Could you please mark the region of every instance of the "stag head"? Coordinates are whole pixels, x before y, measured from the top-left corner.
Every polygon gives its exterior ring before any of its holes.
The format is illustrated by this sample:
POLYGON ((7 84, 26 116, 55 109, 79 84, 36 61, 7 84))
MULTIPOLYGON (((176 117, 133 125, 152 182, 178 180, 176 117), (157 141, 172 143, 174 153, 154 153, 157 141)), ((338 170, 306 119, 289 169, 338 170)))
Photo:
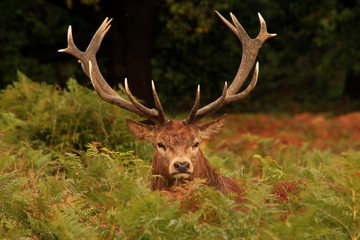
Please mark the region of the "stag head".
POLYGON ((151 142, 155 150, 154 164, 160 166, 153 169, 154 176, 158 174, 174 180, 189 179, 193 179, 193 176, 199 177, 200 173, 196 172, 200 169, 203 169, 201 161, 203 157, 201 150, 199 148, 201 141, 208 139, 221 132, 223 126, 226 118, 221 118, 219 119, 200 124, 190 124, 185 121, 170 120, 164 125, 157 127, 135 122, 131 120, 127 120, 128 127, 129 129, 137 140, 151 142))
POLYGON ((127 119, 128 128, 137 140, 151 142, 155 150, 152 166, 154 175, 161 175, 162 179, 155 179, 152 184, 153 190, 168 189, 175 182, 182 179, 205 178, 209 185, 216 186, 218 182, 216 171, 211 167, 199 148, 201 141, 212 137, 221 132, 225 119, 224 117, 203 123, 197 123, 203 118, 213 113, 225 105, 245 98, 255 87, 259 71, 259 64, 256 62, 252 80, 245 90, 239 91, 254 65, 258 51, 262 45, 267 39, 277 35, 268 33, 265 21, 259 13, 260 31, 256 39, 251 39, 234 15, 230 13, 234 25, 216 11, 221 20, 229 27, 241 42, 243 51, 240 65, 237 73, 229 88, 225 82, 221 96, 210 104, 200 108, 200 85, 197 89, 195 101, 188 117, 181 121, 166 119, 162 106, 156 91, 154 82, 152 80, 152 90, 156 109, 151 109, 138 102, 131 92, 125 79, 125 89, 129 100, 122 98, 111 88, 103 77, 97 64, 96 55, 103 39, 110 27, 111 19, 106 18, 94 35, 88 47, 85 52, 80 51, 74 44, 71 25, 68 30, 68 47, 58 52, 66 52, 78 58, 84 71, 91 81, 97 93, 103 100, 155 122, 155 126, 138 123, 127 119))

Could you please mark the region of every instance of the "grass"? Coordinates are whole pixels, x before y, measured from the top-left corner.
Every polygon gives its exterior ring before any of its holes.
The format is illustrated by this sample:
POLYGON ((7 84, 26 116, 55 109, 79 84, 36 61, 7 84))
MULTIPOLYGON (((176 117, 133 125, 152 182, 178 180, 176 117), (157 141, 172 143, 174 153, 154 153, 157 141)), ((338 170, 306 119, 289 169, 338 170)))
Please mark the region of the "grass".
POLYGON ((204 143, 202 147, 212 163, 222 174, 237 178, 246 190, 247 203, 235 203, 232 196, 225 196, 211 188, 202 186, 200 179, 176 193, 153 192, 149 191, 151 150, 148 144, 134 142, 126 129, 124 118, 137 118, 122 110, 102 102, 94 92, 78 85, 74 80, 69 80, 68 90, 59 90, 54 87, 34 83, 19 72, 18 82, 0 93, 0 233, 1 239, 353 239, 360 239, 360 150, 359 113, 328 118, 322 115, 304 114, 292 117, 276 117, 263 114, 230 116, 228 123, 223 135, 211 142, 204 143), (286 195, 281 200, 274 194, 274 190, 286 195))

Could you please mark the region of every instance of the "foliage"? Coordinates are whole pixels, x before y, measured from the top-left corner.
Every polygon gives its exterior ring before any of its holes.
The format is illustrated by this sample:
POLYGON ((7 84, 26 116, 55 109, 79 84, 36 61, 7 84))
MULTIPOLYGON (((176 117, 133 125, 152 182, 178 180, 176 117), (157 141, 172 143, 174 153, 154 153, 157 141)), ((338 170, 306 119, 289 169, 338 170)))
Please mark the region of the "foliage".
MULTIPOLYGON (((97 6, 100 1, 101 0, 80 0, 81 4, 88 5, 93 5, 97 6)), ((65 0, 67 7, 71 9, 73 7, 74 3, 74 1, 72 0, 65 0)))
POLYGON ((134 145, 127 130, 125 122, 125 118, 135 118, 130 113, 112 105, 106 103, 99 99, 95 92, 80 86, 74 79, 70 79, 67 84, 67 90, 60 90, 55 87, 30 81, 24 74, 19 72, 18 75, 19 80, 2 92, 0 99, 1 104, 0 108, 1 112, 0 119, 1 133, 0 138, 2 142, 17 145, 30 144, 38 148, 43 147, 49 147, 62 150, 73 149, 84 149, 86 144, 92 141, 97 141, 101 142, 107 146, 111 145, 118 149, 124 149, 124 146, 134 145))
POLYGON ((311 146, 311 149, 331 150, 337 153, 360 149, 360 112, 354 112, 334 117, 325 117, 325 115, 318 114, 304 113, 296 115, 290 118, 285 116, 279 117, 263 114, 249 115, 230 115, 227 120, 229 130, 225 131, 225 136, 209 140, 215 144, 210 144, 218 150, 222 150, 227 149, 231 151, 237 149, 236 154, 242 155, 251 153, 254 154, 258 153, 263 154, 292 145, 299 148, 311 146))
POLYGON ((65 19, 71 20, 74 18, 70 16, 51 5, 43 4, 43 0, 26 1, 20 0, 12 1, 6 0, 0 2, 0 7, 3 11, 0 17, 0 54, 1 58, 0 65, 0 89, 16 80, 16 71, 19 70, 25 72, 38 81, 45 81, 50 84, 59 83, 57 76, 64 74, 58 68, 57 63, 53 60, 56 56, 56 48, 54 48, 61 34, 65 31, 65 27, 59 27, 59 22, 66 21, 65 19))
MULTIPOLYGON (((232 118, 223 138, 228 140, 236 131, 241 137, 219 150, 213 143, 206 143, 202 146, 213 164, 225 175, 237 178, 246 192, 246 203, 236 203, 232 195, 226 196, 211 188, 202 186, 200 178, 186 185, 177 192, 151 192, 149 186, 151 177, 149 162, 138 159, 131 151, 135 146, 129 142, 126 131, 121 130, 126 113, 100 101, 94 93, 80 86, 72 79, 68 82, 68 90, 60 90, 47 85, 34 83, 19 72, 19 81, 0 93, 1 108, 0 117, 0 229, 1 239, 229 239, 360 239, 360 184, 360 152, 356 150, 360 139, 358 132, 350 137, 354 145, 338 147, 334 137, 341 142, 349 138, 348 131, 358 131, 353 123, 357 113, 332 119, 324 118, 318 126, 320 116, 309 115, 301 121, 287 117, 277 118, 264 115, 248 115, 232 118), (321 139, 327 143, 318 148, 313 134, 329 120, 333 125, 332 133, 321 139), (298 144, 282 139, 290 139, 306 129, 298 144), (272 138, 262 133, 263 128, 265 133, 272 130, 272 138), (274 131, 274 126, 283 126, 278 132, 274 131), (336 125, 339 120, 343 123, 344 129, 336 125), (248 126, 249 132, 239 129, 248 126)), ((142 149, 136 152, 149 157, 142 149)))
MULTIPOLYGON (((259 26, 256 12, 261 12, 268 24, 269 32, 276 32, 278 36, 266 42, 259 54, 260 68, 259 84, 249 99, 231 107, 249 112, 264 111, 290 111, 294 112, 311 111, 334 111, 343 113, 359 109, 359 96, 360 56, 357 42, 358 36, 360 9, 359 0, 342 1, 336 0, 311 2, 296 0, 291 2, 270 0, 246 1, 223 0, 219 1, 164 0, 160 1, 158 12, 152 59, 152 77, 156 82, 167 109, 189 109, 195 94, 196 85, 201 83, 203 103, 213 100, 220 94, 224 81, 230 82, 233 78, 240 61, 241 51, 240 43, 214 13, 215 8, 229 19, 228 12, 233 12, 252 38, 257 35, 259 26), (182 96, 182 101, 178 101, 174 96, 182 96)), ((69 24, 77 25, 76 41, 81 48, 87 44, 90 36, 101 21, 86 14, 103 16, 108 13, 100 11, 102 0, 63 1, 41 0, 30 1, 18 0, 5 0, 0 3, 0 7, 3 11, 0 17, 0 87, 4 88, 15 80, 14 76, 17 70, 24 72, 34 80, 65 86, 64 81, 70 76, 79 73, 79 81, 85 85, 90 85, 84 75, 73 59, 57 54, 56 50, 64 47, 66 30, 69 24), (83 11, 77 11, 71 8, 76 2, 83 11)), ((114 58, 113 54, 118 58, 121 53, 108 52, 107 60, 114 58)), ((109 65, 103 67, 104 71, 109 70, 109 65)), ((118 15, 122 14, 119 8, 118 15)))

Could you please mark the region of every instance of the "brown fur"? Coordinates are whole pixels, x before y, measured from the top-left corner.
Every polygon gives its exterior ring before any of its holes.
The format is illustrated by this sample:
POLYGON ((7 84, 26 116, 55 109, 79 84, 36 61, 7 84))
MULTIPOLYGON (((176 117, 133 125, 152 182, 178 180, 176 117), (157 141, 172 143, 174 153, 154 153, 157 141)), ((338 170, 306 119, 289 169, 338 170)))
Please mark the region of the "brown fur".
POLYGON ((211 166, 209 162, 198 147, 193 147, 195 143, 212 137, 220 132, 223 126, 225 119, 222 118, 204 123, 198 125, 190 124, 184 121, 171 120, 163 126, 155 127, 134 122, 130 120, 127 121, 129 129, 138 140, 151 142, 155 148, 155 152, 152 161, 152 173, 153 177, 150 188, 154 191, 170 191, 175 186, 179 186, 185 181, 191 181, 196 178, 203 179, 205 185, 213 187, 221 192, 225 194, 234 193, 238 195, 238 200, 242 197, 243 191, 234 179, 225 177, 219 174, 214 167, 211 166), (178 157, 189 159, 191 162, 193 170, 188 179, 184 180, 176 179, 170 174, 171 160, 178 157), (164 149, 159 148, 158 143, 163 143, 164 149))

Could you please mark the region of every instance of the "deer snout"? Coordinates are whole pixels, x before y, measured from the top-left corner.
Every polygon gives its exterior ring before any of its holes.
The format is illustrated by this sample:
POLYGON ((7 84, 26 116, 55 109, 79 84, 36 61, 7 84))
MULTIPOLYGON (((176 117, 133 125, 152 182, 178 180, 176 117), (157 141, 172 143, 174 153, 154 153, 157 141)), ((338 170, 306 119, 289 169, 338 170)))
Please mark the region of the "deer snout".
POLYGON ((186 173, 188 170, 190 166, 190 163, 188 162, 180 163, 182 162, 175 162, 174 164, 174 168, 180 173, 186 173))
POLYGON ((188 157, 175 157, 171 162, 169 168, 169 172, 173 177, 178 179, 180 178, 184 179, 189 178, 190 174, 194 173, 193 172, 193 165, 188 157))

